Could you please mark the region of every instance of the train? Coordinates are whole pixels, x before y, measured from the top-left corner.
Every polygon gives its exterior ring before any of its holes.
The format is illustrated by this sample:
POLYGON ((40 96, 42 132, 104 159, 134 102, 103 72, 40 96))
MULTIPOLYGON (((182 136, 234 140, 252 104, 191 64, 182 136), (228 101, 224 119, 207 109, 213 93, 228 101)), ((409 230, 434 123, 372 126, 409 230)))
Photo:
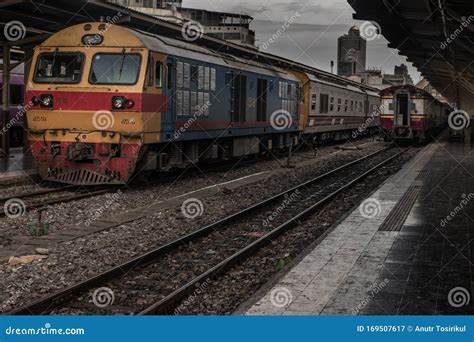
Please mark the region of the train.
MULTIPOLYGON (((10 87, 9 91, 10 97, 9 116, 4 126, 2 124, 4 120, 3 115, 3 110, 0 109, 0 134, 9 134, 9 143, 11 147, 19 147, 23 146, 24 133, 23 129, 26 111, 24 105, 24 94, 25 90, 24 83, 24 75, 20 72, 12 72, 10 75, 10 87)), ((0 71, 0 88, 3 88, 3 73, 0 71)), ((0 98, 0 106, 1 104, 1 96, 0 98)))
POLYGON ((449 104, 436 98, 424 90, 411 85, 402 85, 400 86, 394 86, 383 89, 380 94, 382 99, 381 112, 381 127, 385 140, 410 143, 423 143, 437 134, 447 126, 450 109, 449 104))
POLYGON ((138 173, 158 171, 166 172, 210 160, 223 160, 273 152, 304 143, 318 144, 325 141, 351 139, 359 135, 378 133, 380 99, 378 90, 328 73, 285 69, 202 47, 192 43, 121 26, 97 22, 91 22, 72 26, 54 34, 35 48, 26 94, 30 105, 27 113, 28 135, 32 152, 40 175, 43 179, 62 183, 88 185, 128 183, 138 173))

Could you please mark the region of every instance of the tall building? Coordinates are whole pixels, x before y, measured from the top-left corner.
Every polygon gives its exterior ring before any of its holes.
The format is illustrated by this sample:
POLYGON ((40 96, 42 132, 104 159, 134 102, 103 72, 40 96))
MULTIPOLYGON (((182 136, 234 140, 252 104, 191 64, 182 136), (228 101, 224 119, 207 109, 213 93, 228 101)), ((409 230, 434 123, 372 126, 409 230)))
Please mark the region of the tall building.
POLYGON ((366 41, 360 34, 360 30, 356 25, 350 28, 348 33, 338 38, 338 56, 337 69, 338 75, 347 77, 349 76, 358 75, 366 70, 366 41))
POLYGON ((179 24, 183 24, 188 21, 195 21, 200 23, 203 27, 205 34, 249 47, 255 47, 255 32, 250 28, 250 24, 254 19, 248 15, 240 14, 219 12, 188 8, 182 7, 182 0, 108 0, 109 2, 121 5, 156 17, 160 19, 179 24))

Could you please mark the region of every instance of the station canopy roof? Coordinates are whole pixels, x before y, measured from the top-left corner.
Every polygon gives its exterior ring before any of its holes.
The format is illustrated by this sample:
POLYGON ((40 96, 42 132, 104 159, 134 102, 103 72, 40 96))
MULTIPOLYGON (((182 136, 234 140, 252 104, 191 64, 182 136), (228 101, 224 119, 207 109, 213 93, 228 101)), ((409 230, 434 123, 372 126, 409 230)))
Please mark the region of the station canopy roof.
POLYGON ((400 54, 406 56, 429 82, 450 101, 474 115, 474 17, 474 0, 468 0, 365 0, 347 0, 356 12, 354 19, 376 22, 380 26, 381 33, 389 42, 389 47, 399 50, 400 54))

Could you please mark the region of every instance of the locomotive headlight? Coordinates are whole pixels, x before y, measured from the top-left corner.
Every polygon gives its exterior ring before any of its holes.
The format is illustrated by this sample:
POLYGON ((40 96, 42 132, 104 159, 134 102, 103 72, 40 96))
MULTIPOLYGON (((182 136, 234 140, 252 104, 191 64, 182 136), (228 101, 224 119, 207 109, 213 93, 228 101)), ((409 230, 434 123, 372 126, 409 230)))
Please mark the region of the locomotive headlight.
POLYGON ((125 103, 126 107, 130 109, 131 108, 134 106, 134 101, 130 99, 127 99, 125 103))
POLYGON ((48 108, 53 106, 53 97, 50 95, 42 95, 41 98, 41 106, 47 108, 48 108))
POLYGON ((124 109, 126 106, 126 102, 124 97, 120 96, 116 96, 112 98, 112 108, 115 109, 124 109))
POLYGON ((31 99, 31 103, 34 105, 38 105, 42 102, 41 101, 37 96, 35 96, 31 99))

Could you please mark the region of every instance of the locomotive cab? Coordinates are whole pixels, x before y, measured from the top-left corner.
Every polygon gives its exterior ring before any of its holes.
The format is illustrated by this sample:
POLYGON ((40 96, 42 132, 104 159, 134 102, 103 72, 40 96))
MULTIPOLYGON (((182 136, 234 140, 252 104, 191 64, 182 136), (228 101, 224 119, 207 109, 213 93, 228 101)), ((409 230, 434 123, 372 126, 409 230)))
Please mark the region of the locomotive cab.
POLYGON ((32 65, 28 78, 28 84, 26 96, 27 106, 28 135, 33 155, 41 177, 45 179, 72 184, 92 185, 99 184, 124 184, 134 172, 143 147, 143 91, 148 51, 138 39, 128 31, 117 27, 106 27, 101 22, 70 27, 52 36, 35 49, 32 65), (110 31, 110 35, 105 36, 105 31, 110 31))

